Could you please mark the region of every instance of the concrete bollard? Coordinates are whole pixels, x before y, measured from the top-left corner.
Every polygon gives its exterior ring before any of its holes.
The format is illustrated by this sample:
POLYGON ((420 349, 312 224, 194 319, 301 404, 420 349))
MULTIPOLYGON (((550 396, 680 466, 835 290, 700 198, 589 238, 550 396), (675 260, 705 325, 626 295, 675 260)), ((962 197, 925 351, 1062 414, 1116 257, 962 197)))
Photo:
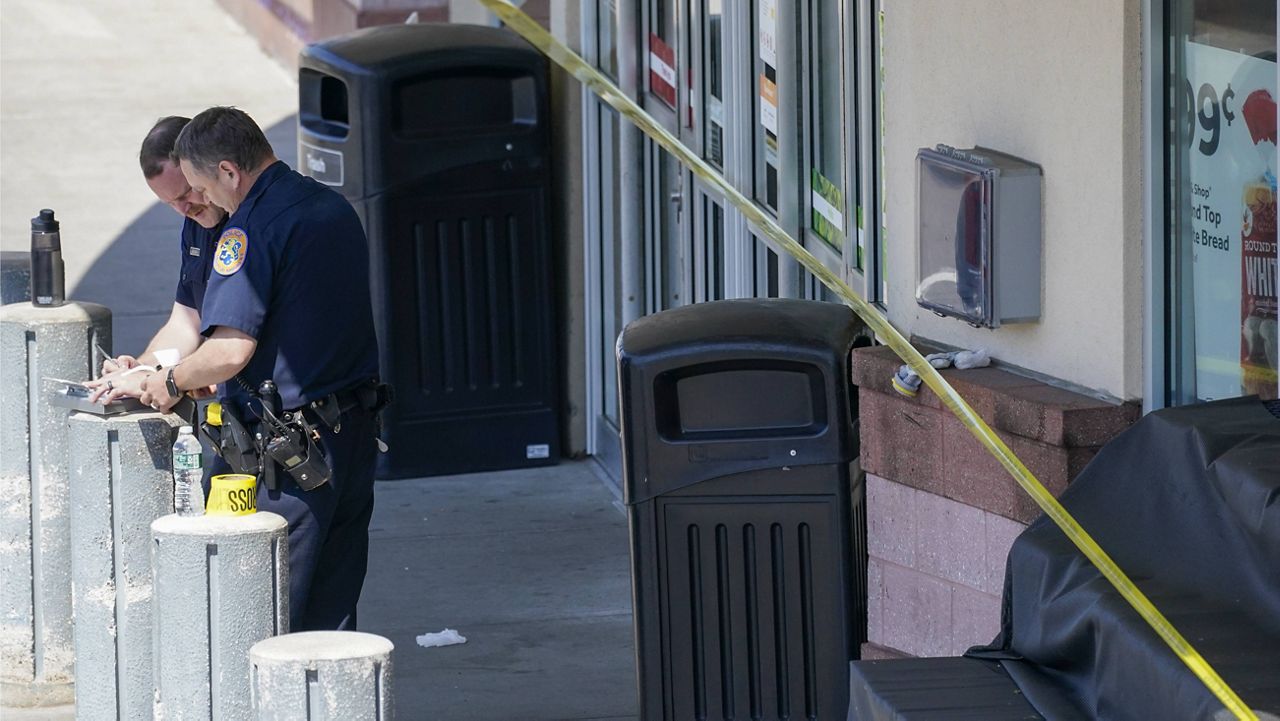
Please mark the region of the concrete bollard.
POLYGON ((31 261, 31 255, 29 251, 0 251, 0 303, 5 304, 16 303, 30 300, 31 261))
POLYGON ((257 642, 251 650, 253 701, 258 721, 390 721, 395 716, 392 692, 391 654, 394 647, 388 639, 373 634, 341 631, 319 631, 283 635, 257 642))
POLYGON ((155 624, 156 718, 236 721, 252 719, 249 650, 256 642, 288 631, 287 523, 279 514, 261 512, 245 516, 166 516, 152 522, 155 624))
POLYGON ((151 522, 173 512, 173 482, 169 452, 181 420, 177 416, 147 412, 103 417, 73 411, 69 424, 71 526, 75 627, 74 635, 77 721, 151 718, 154 692, 151 522))
POLYGON ((110 311, 102 306, 76 302, 50 308, 17 303, 0 307, 0 579, 0 697, 6 707, 66 704, 73 700, 73 634, 67 434, 67 409, 50 405, 48 377, 82 380, 90 377, 94 342, 110 349, 110 311))

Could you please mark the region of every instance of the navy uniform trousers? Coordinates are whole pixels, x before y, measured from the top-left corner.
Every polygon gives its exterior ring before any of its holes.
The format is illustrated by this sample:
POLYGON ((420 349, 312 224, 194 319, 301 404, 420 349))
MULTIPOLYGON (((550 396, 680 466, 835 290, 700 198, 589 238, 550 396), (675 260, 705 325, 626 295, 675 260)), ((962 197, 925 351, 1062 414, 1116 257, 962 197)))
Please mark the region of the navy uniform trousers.
MULTIPOLYGON (((276 467, 277 490, 271 491, 259 482, 257 501, 259 511, 269 511, 283 516, 288 524, 289 590, 290 631, 331 630, 356 630, 356 608, 367 569, 368 549, 368 529, 373 508, 373 481, 377 451, 375 414, 357 407, 343 414, 338 434, 322 423, 314 423, 321 435, 320 443, 334 472, 328 482, 312 491, 303 491, 281 467, 276 467)), ((210 475, 232 472, 222 459, 215 457, 210 475)))

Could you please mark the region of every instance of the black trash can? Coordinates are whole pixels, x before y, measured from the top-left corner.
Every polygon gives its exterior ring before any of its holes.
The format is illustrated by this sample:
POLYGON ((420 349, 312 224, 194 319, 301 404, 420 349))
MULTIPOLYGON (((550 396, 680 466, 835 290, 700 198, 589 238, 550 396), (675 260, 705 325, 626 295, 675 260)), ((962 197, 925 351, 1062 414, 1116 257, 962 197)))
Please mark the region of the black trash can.
POLYGON ((705 718, 844 718, 847 711, 849 661, 856 658, 866 627, 866 536, 861 484, 851 489, 850 465, 857 455, 856 398, 850 380, 850 351, 865 335, 859 319, 844 305, 785 299, 717 300, 639 318, 625 329, 618 344, 624 464, 624 500, 629 509, 635 627, 641 719, 648 721, 705 718))
POLYGON ((307 47, 299 57, 299 170, 341 191, 358 210, 370 241, 372 285, 383 378, 396 386, 396 402, 385 411, 383 436, 391 449, 380 457, 378 477, 391 478, 458 473, 551 464, 559 458, 557 352, 549 223, 550 145, 547 65, 541 54, 509 30, 468 25, 420 24, 369 28, 307 47))

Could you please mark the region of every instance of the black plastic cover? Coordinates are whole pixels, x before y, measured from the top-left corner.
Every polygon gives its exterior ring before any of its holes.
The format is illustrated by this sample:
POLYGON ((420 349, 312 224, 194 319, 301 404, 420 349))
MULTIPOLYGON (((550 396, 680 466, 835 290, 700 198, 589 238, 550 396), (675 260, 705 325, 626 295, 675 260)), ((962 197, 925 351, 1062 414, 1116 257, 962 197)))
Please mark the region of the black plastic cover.
MULTIPOLYGON (((1160 411, 1149 415, 1106 446, 1059 499, 1065 507, 1238 694, 1254 709, 1280 714, 1280 421, 1253 397, 1160 411)), ((1032 703, 1048 720, 1094 718, 1137 721, 1218 718, 1223 706, 1058 529, 1043 515, 1015 540, 1007 566, 1002 632, 990 647, 971 649, 968 655, 999 659, 1032 703)))
POLYGON ((1043 721, 999 663, 965 658, 912 658, 878 661, 855 661, 850 664, 850 686, 849 721, 1043 721))
POLYGON ((849 308, 839 304, 787 299, 736 299, 696 304, 654 314, 630 323, 617 341, 623 439, 624 502, 632 504, 706 480, 744 471, 802 465, 848 463, 858 454, 848 358, 863 324, 849 308))

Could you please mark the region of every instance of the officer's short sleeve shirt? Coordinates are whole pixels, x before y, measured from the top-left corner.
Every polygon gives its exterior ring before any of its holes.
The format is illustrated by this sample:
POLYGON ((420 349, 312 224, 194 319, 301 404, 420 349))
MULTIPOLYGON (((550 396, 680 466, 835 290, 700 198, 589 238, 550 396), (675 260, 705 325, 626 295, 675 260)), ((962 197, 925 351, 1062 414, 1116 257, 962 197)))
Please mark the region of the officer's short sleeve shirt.
POLYGON ((180 242, 181 254, 180 275, 175 294, 175 302, 198 311, 201 309, 212 265, 214 250, 223 227, 223 222, 212 228, 205 228, 190 218, 185 218, 182 226, 180 242))
POLYGON ((377 377, 378 359, 372 319, 367 241, 359 220, 349 203, 336 192, 276 162, 258 177, 248 195, 227 221, 217 243, 202 312, 202 332, 208 336, 218 326, 236 329, 257 340, 257 349, 237 382, 224 384, 223 397, 247 396, 245 386, 252 388, 267 378, 274 380, 287 410, 377 377))

